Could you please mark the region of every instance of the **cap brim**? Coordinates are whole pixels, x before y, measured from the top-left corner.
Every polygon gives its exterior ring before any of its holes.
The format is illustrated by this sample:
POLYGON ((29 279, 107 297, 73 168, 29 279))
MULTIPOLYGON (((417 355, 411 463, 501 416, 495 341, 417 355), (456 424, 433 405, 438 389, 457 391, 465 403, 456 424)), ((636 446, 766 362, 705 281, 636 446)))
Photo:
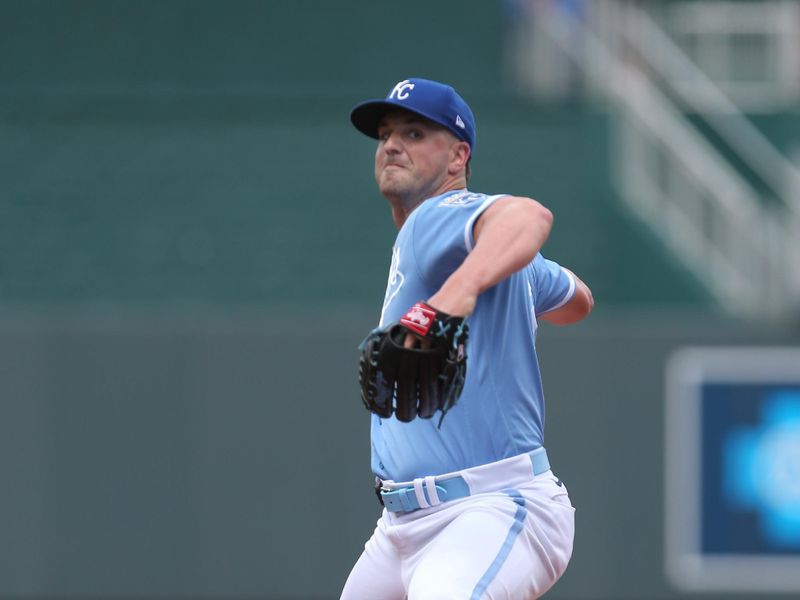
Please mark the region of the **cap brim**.
POLYGON ((382 118, 390 111, 402 107, 398 105, 384 100, 368 100, 357 105, 352 109, 350 117, 352 123, 362 133, 374 139, 378 139, 378 126, 382 118))
POLYGON ((363 102, 353 108, 350 115, 351 121, 358 130, 371 138, 378 139, 378 126, 386 114, 399 109, 413 113, 448 130, 457 138, 468 142, 463 133, 453 127, 449 127, 436 118, 423 111, 412 108, 403 103, 377 99, 363 102))

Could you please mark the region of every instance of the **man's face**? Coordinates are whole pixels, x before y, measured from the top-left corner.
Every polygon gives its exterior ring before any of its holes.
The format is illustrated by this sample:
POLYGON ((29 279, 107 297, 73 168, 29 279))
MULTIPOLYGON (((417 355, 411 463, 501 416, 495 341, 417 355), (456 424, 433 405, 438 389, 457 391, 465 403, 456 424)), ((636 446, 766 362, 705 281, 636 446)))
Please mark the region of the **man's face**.
POLYGON ((405 110, 400 109, 387 114, 381 121, 378 127, 379 142, 375 157, 375 177, 382 194, 387 197, 409 198, 419 200, 434 194, 448 174, 448 168, 453 155, 453 145, 461 143, 449 131, 439 125, 405 110))

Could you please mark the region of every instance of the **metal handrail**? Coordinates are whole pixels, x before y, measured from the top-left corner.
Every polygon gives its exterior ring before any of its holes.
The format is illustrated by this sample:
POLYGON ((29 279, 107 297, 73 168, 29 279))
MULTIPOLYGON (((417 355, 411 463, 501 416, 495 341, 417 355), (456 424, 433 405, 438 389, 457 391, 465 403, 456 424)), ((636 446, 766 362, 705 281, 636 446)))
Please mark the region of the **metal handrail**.
POLYGON ((645 11, 629 4, 624 10, 625 25, 618 32, 632 45, 652 69, 658 73, 671 89, 688 107, 704 117, 722 139, 726 141, 769 186, 777 198, 781 199, 785 205, 800 214, 800 198, 790 192, 800 183, 800 170, 744 116, 733 101, 700 69, 686 55, 645 11), (704 101, 700 102, 696 94, 687 94, 680 82, 689 78, 699 90, 704 101))
MULTIPOLYGON (((564 22, 568 17, 555 11, 542 16, 549 22, 539 28, 586 73, 595 86, 621 110, 622 122, 631 122, 638 135, 640 140, 648 139, 667 150, 668 157, 684 174, 709 202, 703 207, 712 213, 705 223, 692 222, 692 213, 699 209, 687 206, 647 181, 647 173, 631 174, 630 165, 624 165, 640 186, 621 180, 626 200, 701 278, 722 304, 734 313, 778 317, 797 306, 800 295, 800 276, 794 281, 783 273, 799 250, 792 242, 790 226, 761 201, 753 186, 725 159, 642 70, 642 65, 631 57, 626 45, 633 46, 652 72, 666 60, 673 72, 684 59, 667 59, 651 56, 659 50, 668 54, 673 48, 665 42, 666 36, 648 16, 638 9, 616 3, 598 3, 595 8, 607 6, 611 11, 600 14, 626 26, 627 35, 603 37, 585 22, 564 22), (649 49, 637 35, 647 35, 647 41, 658 40, 657 49, 649 49), (632 20, 643 24, 640 34, 630 33, 632 20), (634 12, 622 15, 610 13, 626 9, 634 12), (576 28, 580 37, 580 45, 574 44, 576 28), (661 212, 653 209, 662 199, 661 212)), ((800 189, 800 179, 796 168, 771 145, 739 112, 729 100, 727 114, 739 114, 733 126, 722 127, 727 139, 737 145, 748 144, 778 162, 779 169, 760 156, 754 168, 783 199, 792 198, 791 189, 800 189)), ((800 216, 800 204, 788 200, 787 206, 793 205, 800 216)), ((634 155, 634 161, 642 166, 641 160, 634 155)))

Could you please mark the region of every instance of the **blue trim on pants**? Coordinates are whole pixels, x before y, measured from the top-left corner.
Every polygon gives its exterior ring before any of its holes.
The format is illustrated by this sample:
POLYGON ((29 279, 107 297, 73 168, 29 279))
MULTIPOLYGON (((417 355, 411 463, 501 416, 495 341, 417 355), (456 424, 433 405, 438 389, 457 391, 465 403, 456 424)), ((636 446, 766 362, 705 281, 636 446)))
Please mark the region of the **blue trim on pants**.
POLYGON ((517 505, 514 521, 502 546, 492 563, 477 584, 472 593, 470 600, 479 600, 497 574, 510 553, 515 541, 523 527, 525 518, 527 514, 527 510, 525 506, 525 500, 517 490, 503 490, 517 505))

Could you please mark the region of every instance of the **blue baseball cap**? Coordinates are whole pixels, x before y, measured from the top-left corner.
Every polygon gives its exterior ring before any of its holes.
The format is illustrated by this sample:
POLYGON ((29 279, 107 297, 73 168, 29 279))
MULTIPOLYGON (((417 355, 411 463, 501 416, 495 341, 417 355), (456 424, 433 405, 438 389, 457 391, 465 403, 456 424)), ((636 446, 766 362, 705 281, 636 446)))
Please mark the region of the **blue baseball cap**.
POLYGON ((398 82, 383 100, 378 99, 370 100, 357 104, 351 111, 351 121, 356 128, 367 136, 378 139, 378 125, 383 117, 392 110, 400 108, 410 111, 441 125, 450 131, 459 139, 468 143, 473 153, 476 137, 474 116, 469 106, 459 94, 452 87, 435 81, 417 78, 410 78, 398 82))

